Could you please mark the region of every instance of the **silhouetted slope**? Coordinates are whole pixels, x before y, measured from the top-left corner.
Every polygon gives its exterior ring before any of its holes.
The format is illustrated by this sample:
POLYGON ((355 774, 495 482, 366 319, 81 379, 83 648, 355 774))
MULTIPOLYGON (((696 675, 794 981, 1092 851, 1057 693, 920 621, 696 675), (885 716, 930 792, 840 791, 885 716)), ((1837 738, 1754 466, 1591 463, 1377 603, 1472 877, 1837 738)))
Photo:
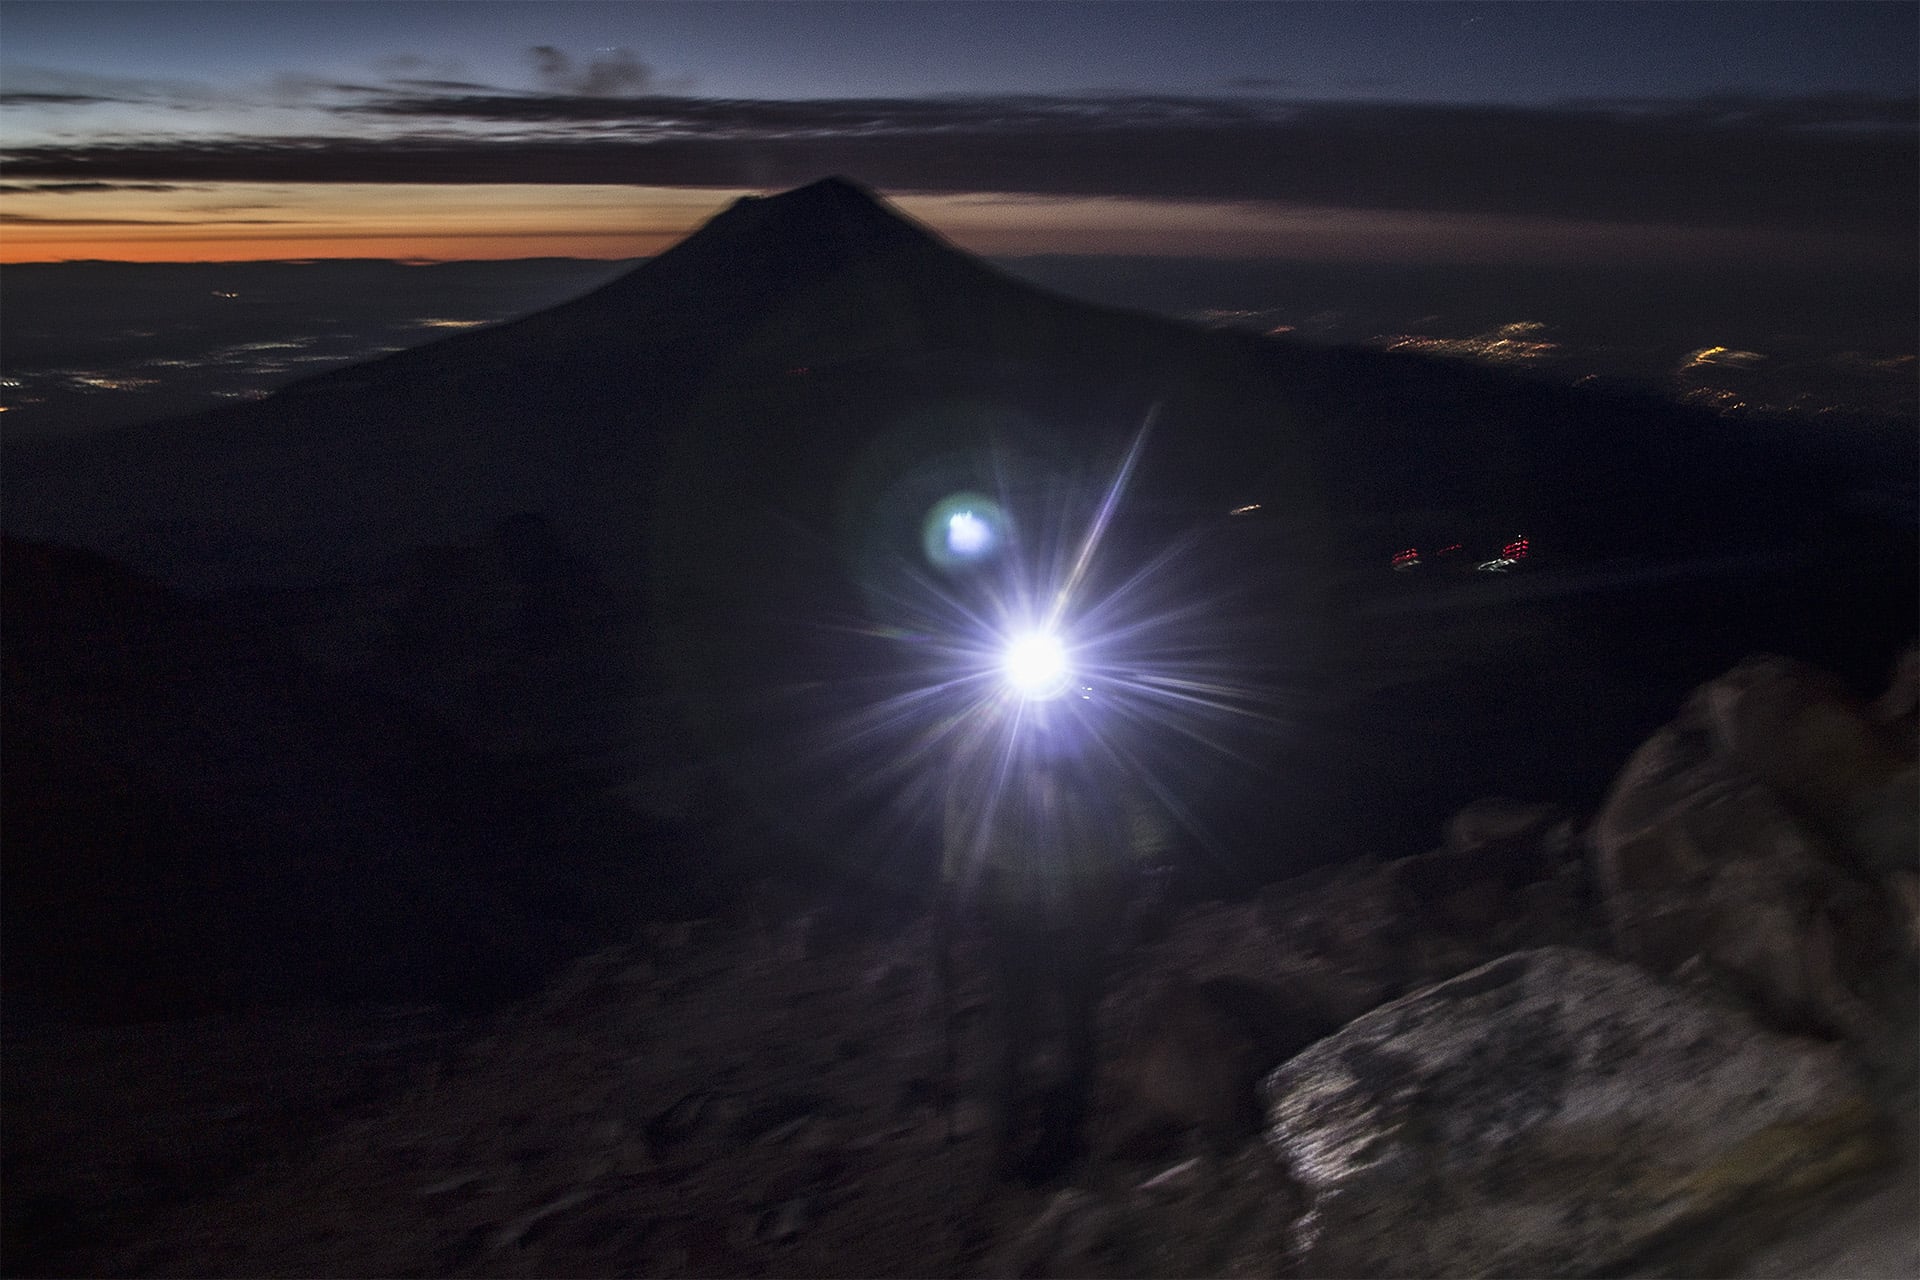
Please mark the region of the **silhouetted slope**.
POLYGON ((6 1014, 121 1019, 267 1003, 345 998, 483 1000, 524 987, 543 967, 597 938, 621 937, 650 910, 685 910, 686 838, 657 824, 617 823, 600 841, 583 837, 602 816, 550 782, 536 785, 467 750, 402 703, 345 690, 239 615, 182 598, 98 555, 8 538, 0 546, 0 659, 5 767, 0 773, 6 1014), (556 844, 555 825, 574 836, 556 844))
MULTIPOLYGON (((1616 528, 1676 518, 1706 508, 1746 523, 1796 504, 1715 501, 1750 485, 1756 453, 1704 414, 1538 386, 1499 372, 1359 350, 1327 352, 1240 335, 1206 334, 1168 321, 1071 302, 1014 281, 938 240, 837 177, 776 197, 743 199, 670 251, 572 303, 297 383, 267 400, 79 442, 11 448, 3 484, 10 531, 110 549, 194 590, 328 576, 375 555, 460 537, 518 510, 570 518, 604 566, 639 560, 660 441, 733 392, 796 403, 814 383, 768 388, 791 372, 899 383, 907 393, 1004 402, 1052 417, 1089 405, 1108 418, 1107 437, 1156 399, 1167 404, 1161 445, 1147 476, 1176 471, 1183 487, 1207 481, 1206 506, 1231 492, 1256 499, 1262 479, 1314 467, 1313 484, 1345 514, 1463 506, 1511 496, 1529 519, 1598 503, 1639 508, 1616 528), (180 545, 184 524, 221 554, 180 545)), ((1783 484, 1789 473, 1775 465, 1764 481, 1783 484)))
MULTIPOLYGON (((1848 509, 1836 480, 1789 448, 1689 409, 1533 383, 1499 371, 1372 351, 1321 350, 1082 305, 1015 282, 940 242, 847 181, 831 179, 779 196, 741 201, 671 251, 585 296, 541 313, 298 383, 265 401, 73 443, 10 447, 1 481, 8 532, 106 551, 183 597, 247 597, 284 649, 328 654, 330 711, 286 711, 286 739, 256 765, 209 774, 211 793, 269 795, 316 756, 349 755, 376 708, 449 751, 435 778, 506 758, 522 780, 497 789, 526 809, 525 777, 592 774, 594 786, 653 797, 697 775, 706 815, 738 823, 725 837, 765 862, 842 857, 839 832, 801 828, 800 800, 853 810, 858 771, 800 753, 892 662, 872 608, 885 594, 874 566, 915 556, 924 504, 954 489, 995 484, 994 445, 1030 490, 1102 479, 1150 404, 1159 422, 1108 550, 1120 577, 1182 534, 1198 534, 1179 581, 1203 604, 1209 644, 1279 691, 1284 708, 1239 796, 1205 794, 1215 827, 1252 872, 1352 853, 1418 849, 1443 814, 1489 790, 1551 795, 1593 789, 1677 694, 1756 647, 1783 649, 1873 682, 1912 629, 1912 532, 1848 509), (1535 554, 1513 577, 1405 578, 1386 569, 1398 549, 1509 538, 1529 534, 1535 554), (516 570, 498 532, 514 518, 543 531, 574 621, 552 632, 516 629, 542 585, 516 570)), ((261 666, 220 639, 195 677, 230 718, 229 750, 282 698, 261 666)), ((132 692, 76 746, 49 746, 83 780, 100 739, 130 743, 131 759, 179 754, 132 692)), ((598 794, 591 827, 608 848, 678 840, 598 794)), ((565 838, 522 814, 496 854, 524 869, 565 838)), ((436 783, 394 770, 395 851, 436 783)), ((471 828, 448 858, 480 857, 471 828)), ((487 881, 528 893, 530 872, 487 881)))
POLYGON ((3 485, 9 531, 110 549, 194 590, 335 576, 353 562, 428 542, 455 539, 518 510, 577 517, 598 558, 613 564, 636 559, 658 438, 716 386, 808 365, 950 350, 1050 364, 1137 362, 1148 350, 1197 339, 1174 324, 1082 307, 1023 286, 950 249, 843 181, 834 178, 783 196, 742 201, 671 251, 573 303, 290 385, 267 400, 85 440, 11 447, 3 485), (215 558, 178 546, 182 523, 223 542, 215 558))

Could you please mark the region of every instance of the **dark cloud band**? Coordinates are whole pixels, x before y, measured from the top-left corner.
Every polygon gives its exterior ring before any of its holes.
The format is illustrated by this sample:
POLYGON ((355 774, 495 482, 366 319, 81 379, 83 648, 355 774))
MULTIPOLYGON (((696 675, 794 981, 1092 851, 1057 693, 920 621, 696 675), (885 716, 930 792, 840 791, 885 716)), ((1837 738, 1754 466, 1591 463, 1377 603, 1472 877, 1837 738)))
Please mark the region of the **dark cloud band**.
POLYGON ((175 182, 560 183, 766 189, 841 171, 896 194, 994 192, 1226 201, 1282 201, 1329 207, 1527 216, 1697 226, 1777 226, 1911 236, 1920 182, 1915 102, 1855 96, 1786 100, 1744 98, 1532 108, 1278 102, 1238 99, 927 99, 782 102, 568 95, 424 94, 390 97, 339 109, 343 118, 539 130, 535 136, 495 137, 416 131, 381 138, 324 136, 16 148, 5 160, 9 178, 175 182))

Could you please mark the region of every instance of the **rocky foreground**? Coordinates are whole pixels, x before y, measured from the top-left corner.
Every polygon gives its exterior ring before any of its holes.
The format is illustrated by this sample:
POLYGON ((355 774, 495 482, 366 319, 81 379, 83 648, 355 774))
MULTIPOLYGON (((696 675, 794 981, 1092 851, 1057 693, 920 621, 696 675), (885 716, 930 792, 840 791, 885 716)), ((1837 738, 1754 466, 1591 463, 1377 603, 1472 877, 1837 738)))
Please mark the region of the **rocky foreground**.
POLYGON ((1776 658, 1752 661, 1706 686, 1626 764, 1600 812, 1586 820, 1543 806, 1489 800, 1459 813, 1431 854, 1323 869, 1235 902, 1142 904, 1102 1017, 1107 1060, 1090 1161, 1045 1186, 991 1180, 977 1080, 988 990, 975 942, 959 948, 958 1075, 949 1077, 926 917, 768 887, 727 914, 670 924, 582 962, 540 996, 488 1017, 394 1008, 84 1030, 38 1027, 9 1045, 7 1235, 10 1275, 1195 1275, 1920 1275, 1917 1127, 1916 706, 1920 666, 1911 655, 1883 698, 1864 707, 1822 674, 1776 658))

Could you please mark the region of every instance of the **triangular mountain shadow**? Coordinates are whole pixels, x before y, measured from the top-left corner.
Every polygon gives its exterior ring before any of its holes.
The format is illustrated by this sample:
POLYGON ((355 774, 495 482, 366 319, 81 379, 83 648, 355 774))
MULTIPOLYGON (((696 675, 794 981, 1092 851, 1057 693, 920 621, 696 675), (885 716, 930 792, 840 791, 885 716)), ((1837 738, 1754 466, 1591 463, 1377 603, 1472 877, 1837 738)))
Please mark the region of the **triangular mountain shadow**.
MULTIPOLYGON (((80 441, 9 446, 0 484, 8 534, 106 552, 202 611, 208 631, 254 626, 349 693, 464 760, 499 753, 487 727, 519 731, 510 773, 586 774, 602 789, 564 830, 501 849, 536 885, 614 904, 643 839, 628 801, 683 764, 729 783, 686 801, 689 829, 782 866, 803 802, 852 800, 862 773, 788 751, 901 648, 872 616, 860 568, 870 542, 917 552, 922 462, 978 461, 982 439, 1047 440, 1046 458, 1096 473, 1151 405, 1161 406, 1150 451, 1108 545, 1122 575, 1170 544, 1206 549, 1182 562, 1174 611, 1198 620, 1211 670, 1256 671, 1280 710, 1257 727, 1267 772, 1216 770, 1181 801, 1208 814, 1253 873, 1355 854, 1416 853, 1459 805, 1489 793, 1583 801, 1680 696, 1751 649, 1772 648, 1875 681, 1912 630, 1913 539, 1844 509, 1819 475, 1699 411, 1534 383, 1509 373, 1367 350, 1324 350, 1076 303, 1002 276, 838 178, 734 205, 673 250, 571 303, 292 385, 266 400, 80 441), (1532 540, 1524 573, 1410 579, 1387 568, 1402 547, 1520 533, 1532 540)), ((236 756, 260 756, 234 714, 205 731, 236 756)), ((855 845, 821 823, 815 866, 855 845)), ((99 722, 103 741, 131 741, 124 707, 99 722)), ((197 669, 207 690, 228 690, 222 656, 197 669)), ((1205 772, 1187 738, 1167 737, 1166 752, 1205 772)), ((45 600, 82 569, 53 562, 45 600)), ((181 756, 170 728, 147 755, 181 756)), ((223 692, 257 720, 267 704, 223 692)), ((866 794, 880 819, 896 797, 866 794)))
POLYGON ((471 532, 520 510, 540 511, 575 524, 613 504, 631 508, 654 444, 716 387, 776 379, 794 366, 867 368, 939 353, 963 366, 1009 361, 1109 380, 1180 351, 1207 349, 1208 336, 1168 320, 1081 304, 1018 282, 944 243, 846 179, 830 178, 782 195, 742 199, 663 255, 568 304, 293 383, 267 399, 76 441, 37 442, 11 449, 3 485, 8 531, 104 549, 196 592, 303 576, 334 577, 350 563, 471 532), (293 541, 292 561, 278 568, 229 558, 211 573, 186 570, 173 543, 191 526, 197 539, 293 541))
MULTIPOLYGON (((1868 669, 1877 671, 1910 626, 1911 596, 1885 595, 1884 531, 1848 525, 1821 476, 1697 410, 1540 384, 1509 373, 1369 350, 1323 350, 1078 303, 1020 283, 948 245, 841 177, 782 194, 741 200, 659 258, 565 305, 294 384, 266 400, 79 442, 10 448, 0 483, 8 532, 107 551, 171 587, 212 596, 249 588, 365 584, 420 549, 474 545, 515 513, 541 513, 635 619, 654 616, 662 545, 691 532, 741 609, 756 584, 800 612, 845 594, 850 482, 895 457, 876 447, 915 427, 914 447, 964 452, 987 432, 1053 437, 1053 456, 1092 469, 1153 403, 1163 406, 1133 507, 1173 526, 1222 524, 1229 508, 1258 503, 1258 518, 1232 521, 1242 560, 1212 559, 1208 571, 1286 590, 1304 573, 1338 583, 1349 658, 1323 682, 1388 690, 1383 672, 1344 670, 1390 659, 1402 682, 1427 681, 1442 713, 1463 695, 1444 673, 1469 650, 1501 666, 1522 651, 1545 687, 1620 652, 1644 656, 1683 690, 1754 645, 1726 612, 1643 626, 1596 593, 1659 589, 1679 601, 1642 606, 1651 617, 1713 597, 1688 585, 1730 563, 1766 589, 1740 588, 1740 616, 1787 615, 1769 578, 1836 556, 1874 611, 1857 631, 1868 669), (1512 589, 1480 580, 1466 594, 1491 606, 1510 595, 1590 594, 1596 618, 1504 646, 1459 624, 1459 652, 1437 642, 1379 656, 1412 631, 1360 612, 1393 586, 1389 557, 1431 539, 1509 539, 1527 534, 1536 562, 1512 589)), ((1455 608, 1418 585, 1387 602, 1401 612, 1455 608)), ((1793 647, 1782 648, 1848 671, 1847 655, 1793 647)), ((1218 611, 1221 624, 1255 628, 1259 610, 1218 611)), ((1529 762, 1548 772, 1563 752, 1534 752, 1529 762)), ((1281 619, 1330 616, 1267 605, 1281 619)), ((1488 682, 1510 686, 1515 668, 1499 668, 1488 682)))
POLYGON ((451 365, 571 377, 573 397, 588 401, 603 378, 611 407, 642 377, 662 391, 680 392, 715 376, 774 374, 813 357, 951 350, 1043 360, 1088 353, 1083 331, 1090 323, 1133 336, 1133 345, 1180 343, 1199 334, 1175 322, 1079 303, 1013 279, 960 250, 845 178, 831 177, 780 195, 741 198, 666 252, 574 301, 491 328, 467 333, 291 386, 283 395, 343 388, 375 388, 388 378, 440 378, 451 365))
POLYGON ((726 284, 729 278, 751 281, 760 286, 814 279, 845 270, 871 271, 877 262, 898 266, 910 259, 979 271, 979 265, 947 245, 935 233, 881 203, 874 195, 845 178, 831 177, 781 195, 740 198, 690 236, 651 261, 587 295, 597 305, 618 305, 647 290, 696 283, 703 288, 726 284))

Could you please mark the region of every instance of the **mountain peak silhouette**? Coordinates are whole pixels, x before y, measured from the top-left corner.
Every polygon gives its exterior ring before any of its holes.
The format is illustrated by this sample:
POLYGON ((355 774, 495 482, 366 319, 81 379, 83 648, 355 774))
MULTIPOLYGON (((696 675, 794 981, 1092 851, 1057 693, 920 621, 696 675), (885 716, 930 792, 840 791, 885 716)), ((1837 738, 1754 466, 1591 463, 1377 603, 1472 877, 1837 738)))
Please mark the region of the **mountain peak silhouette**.
POLYGON ((798 246, 812 248, 830 244, 844 252, 870 251, 887 247, 949 250, 937 236, 885 205, 877 196, 847 178, 834 176, 773 196, 750 196, 737 200, 681 246, 698 246, 706 240, 730 241, 743 236, 785 237, 798 246))
MULTIPOLYGON (((718 226, 753 220, 771 220, 801 223, 859 225, 892 230, 916 230, 904 217, 888 208, 872 191, 844 176, 833 175, 795 189, 773 195, 740 197, 709 225, 718 226)), ((930 239, 923 230, 918 234, 930 239)))
POLYGON ((680 323, 686 322, 689 305, 710 312, 709 330, 748 325, 768 311, 834 286, 855 291, 881 314, 897 311, 911 292, 940 283, 950 288, 1009 282, 845 177, 833 176, 781 194, 740 198, 676 246, 588 296, 593 304, 627 307, 650 304, 662 294, 673 294, 680 323))

